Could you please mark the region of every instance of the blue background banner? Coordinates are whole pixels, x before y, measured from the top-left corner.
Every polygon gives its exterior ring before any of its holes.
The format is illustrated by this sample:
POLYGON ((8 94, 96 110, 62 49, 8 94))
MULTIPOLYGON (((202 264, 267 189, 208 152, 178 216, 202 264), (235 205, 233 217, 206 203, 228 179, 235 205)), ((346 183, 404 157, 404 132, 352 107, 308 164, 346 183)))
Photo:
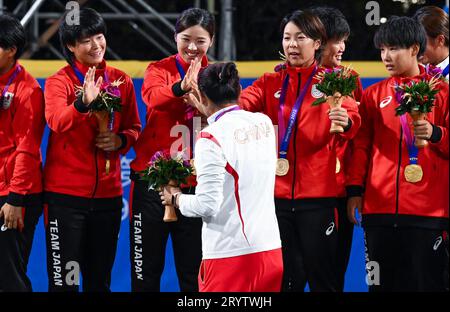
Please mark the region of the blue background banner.
MULTIPOLYGON (((130 184, 129 175, 130 171, 129 164, 135 155, 133 149, 129 153, 121 158, 122 176, 122 181, 124 189, 124 193, 121 230, 120 231, 117 252, 112 274, 112 279, 111 290, 118 292, 127 292, 131 290, 130 264, 129 247, 129 209, 128 204, 129 200, 130 184)), ((364 292, 368 290, 365 280, 365 260, 363 232, 360 227, 355 227, 352 247, 352 251, 345 281, 345 291, 360 292, 364 292)), ((28 274, 31 280, 34 291, 43 292, 47 291, 48 285, 46 267, 45 233, 42 216, 36 229, 33 246, 28 267, 28 274)), ((166 261, 164 270, 161 281, 161 291, 179 291, 178 282, 175 269, 171 242, 169 238, 166 250, 166 261)), ((142 78, 133 79, 136 93, 141 121, 145 127, 145 116, 146 108, 142 100, 140 92, 143 80, 142 78)), ((362 78, 362 83, 364 88, 382 79, 383 78, 362 78)), ((46 129, 41 147, 45 162, 45 156, 49 129, 46 129)), ((244 88, 251 84, 255 79, 251 78, 241 79, 242 87, 244 88)), ((43 88, 46 79, 37 79, 43 88)))

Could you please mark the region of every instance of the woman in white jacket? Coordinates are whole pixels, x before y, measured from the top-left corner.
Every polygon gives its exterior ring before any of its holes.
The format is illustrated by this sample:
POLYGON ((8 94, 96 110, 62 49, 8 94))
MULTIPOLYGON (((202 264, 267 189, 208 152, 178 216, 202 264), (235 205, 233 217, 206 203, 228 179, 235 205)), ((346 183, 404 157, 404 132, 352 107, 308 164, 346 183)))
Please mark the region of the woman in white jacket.
POLYGON ((241 88, 235 63, 212 64, 200 72, 198 79, 199 94, 189 96, 200 111, 207 116, 209 126, 200 132, 195 148, 195 165, 198 183, 195 195, 182 194, 178 188, 167 186, 161 194, 162 204, 173 204, 186 217, 199 217, 203 218, 202 239, 203 258, 199 274, 199 290, 204 292, 211 291, 280 291, 283 270, 281 244, 273 199, 276 163, 276 140, 272 122, 266 115, 240 110, 237 104, 241 88))

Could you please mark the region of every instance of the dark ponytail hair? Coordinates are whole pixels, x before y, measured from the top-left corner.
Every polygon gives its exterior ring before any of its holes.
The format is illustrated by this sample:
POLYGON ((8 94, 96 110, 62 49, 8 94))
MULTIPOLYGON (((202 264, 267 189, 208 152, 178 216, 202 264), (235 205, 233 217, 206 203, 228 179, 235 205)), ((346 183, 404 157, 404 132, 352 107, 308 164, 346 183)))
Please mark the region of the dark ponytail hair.
POLYGON ((237 101, 239 97, 241 89, 239 77, 235 63, 231 62, 225 63, 216 63, 208 66, 200 71, 198 78, 198 84, 200 91, 210 99, 217 106, 237 101))

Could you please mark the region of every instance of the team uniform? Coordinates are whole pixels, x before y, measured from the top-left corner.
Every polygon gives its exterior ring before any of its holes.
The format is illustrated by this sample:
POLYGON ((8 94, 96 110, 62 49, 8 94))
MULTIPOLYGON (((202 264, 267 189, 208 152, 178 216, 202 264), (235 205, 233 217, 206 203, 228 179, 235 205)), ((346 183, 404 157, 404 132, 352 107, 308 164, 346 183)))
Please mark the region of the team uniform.
POLYGON ((122 195, 120 156, 126 153, 137 139, 141 127, 138 114, 134 90, 131 78, 122 71, 109 66, 104 61, 96 68, 96 80, 100 75, 111 82, 120 79, 125 82, 119 86, 122 102, 122 112, 114 112, 112 130, 122 139, 122 144, 117 151, 109 152, 110 166, 109 175, 105 171, 106 159, 106 152, 95 147, 95 139, 98 134, 98 123, 96 117, 88 113, 88 109, 75 94, 75 86, 83 85, 75 70, 83 77, 87 73, 88 67, 75 61, 74 67, 68 65, 46 80, 45 93, 45 115, 50 131, 46 162, 44 172, 45 206, 44 210, 47 244, 47 267, 49 278, 49 291, 78 291, 78 286, 73 283, 66 283, 66 275, 73 267, 73 261, 79 263, 83 277, 83 291, 109 291, 110 283, 110 276, 115 256, 121 219, 122 195))
POLYGON ((31 282, 26 274, 28 261, 31 249, 35 228, 42 211, 42 166, 40 146, 45 125, 44 114, 44 100, 42 90, 37 82, 17 61, 15 65, 10 71, 0 76, 0 88, 2 96, 2 102, 0 102, 0 208, 6 203, 16 206, 22 207, 22 215, 24 223, 23 230, 9 230, 4 226, 4 218, 0 218, 0 291, 11 291, 15 292, 32 290, 31 282))
POLYGON ((449 57, 448 55, 446 59, 445 59, 440 63, 436 66, 438 67, 443 71, 443 75, 447 80, 448 82, 449 78, 449 57))
MULTIPOLYGON (((333 135, 329 133, 331 123, 327 115, 328 105, 312 106, 313 101, 323 96, 315 87, 317 83, 315 72, 322 69, 314 64, 306 68, 296 68, 286 64, 277 68, 276 73, 266 73, 241 93, 240 104, 246 110, 264 113, 270 117, 274 125, 279 125, 281 116, 284 121, 289 120, 294 103, 302 91, 306 91, 294 125, 294 129, 289 142, 286 159, 289 163, 289 169, 286 175, 276 177, 275 202, 283 249, 284 270, 283 291, 303 291, 307 280, 312 291, 334 291, 338 289, 336 273, 337 238, 337 202, 338 188, 336 180, 336 141, 333 135), (298 261, 303 261, 304 273, 299 269, 298 261), (282 97, 285 109, 280 109, 282 97), (288 81, 286 88, 282 86, 288 81)), ((337 135, 347 140, 353 138, 361 124, 355 101, 347 98, 343 103, 349 114, 350 123, 345 132, 337 135)))
MULTIPOLYGON (((347 216, 347 197, 345 189, 346 183, 346 177, 348 173, 348 168, 352 162, 352 140, 348 140, 344 139, 339 136, 335 136, 336 140, 336 152, 337 156, 336 177, 338 189, 337 201, 338 221, 339 225, 337 254, 337 278, 340 292, 344 290, 345 275, 350 257, 353 235, 353 223, 350 222, 347 216)), ((363 89, 359 75, 353 71, 352 75, 358 75, 357 82, 357 86, 353 93, 353 97, 358 105, 361 100, 363 89)))
MULTIPOLYGON (((186 218, 177 211, 178 221, 167 223, 163 222, 164 207, 161 203, 160 197, 156 191, 148 190, 147 182, 141 181, 138 172, 146 169, 151 158, 158 151, 169 150, 176 145, 176 150, 186 149, 186 153, 190 156, 191 144, 193 137, 194 121, 199 120, 193 117, 195 111, 190 110, 190 106, 184 103, 182 97, 185 93, 181 89, 182 74, 186 72, 190 65, 177 55, 173 55, 157 62, 151 63, 146 70, 142 91, 142 97, 147 106, 146 126, 135 145, 136 158, 131 162, 130 219, 130 255, 132 266, 132 291, 159 291, 161 277, 164 267, 166 245, 169 233, 171 234, 177 273, 181 291, 198 291, 197 274, 201 259, 201 220, 197 218, 186 218)), ((195 178, 191 178, 183 188, 183 192, 194 194, 195 178)), ((202 60, 202 67, 206 66, 208 62, 206 56, 202 60)))
POLYGON ((202 241, 203 258, 198 278, 200 292, 223 291, 280 291, 283 268, 280 236, 276 216, 273 196, 275 180, 276 154, 276 145, 274 129, 270 119, 262 114, 257 114, 243 111, 236 105, 220 110, 208 118, 209 126, 201 132, 195 147, 196 151, 195 166, 198 173, 196 195, 181 195, 179 199, 179 209, 186 217, 199 217, 203 218, 202 241))
MULTIPOLYGON (((395 99, 394 85, 426 78, 427 74, 420 65, 420 73, 417 77, 402 78, 393 76, 366 89, 363 95, 360 107, 362 126, 354 141, 353 160, 349 175, 347 191, 348 196, 360 196, 364 186, 363 223, 365 233, 367 252, 367 261, 377 261, 380 268, 381 285, 371 285, 370 291, 436 291, 443 290, 443 272, 445 264, 445 250, 443 241, 448 230, 449 197, 448 136, 449 115, 448 106, 448 84, 441 82, 438 87, 440 90, 436 97, 435 105, 426 118, 433 126, 433 134, 427 147, 418 149, 417 164, 422 168, 423 178, 419 181, 408 178, 408 167, 414 159, 410 156, 400 118, 394 114, 398 104, 395 99)), ((412 120, 407 113, 405 125, 411 124, 412 120)))

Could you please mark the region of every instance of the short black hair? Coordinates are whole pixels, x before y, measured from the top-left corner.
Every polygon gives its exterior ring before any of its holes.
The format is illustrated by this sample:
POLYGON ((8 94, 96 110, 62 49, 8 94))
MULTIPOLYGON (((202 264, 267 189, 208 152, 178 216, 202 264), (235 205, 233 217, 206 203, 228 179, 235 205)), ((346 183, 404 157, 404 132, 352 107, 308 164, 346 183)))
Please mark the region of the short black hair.
POLYGON ((191 9, 184 10, 178 18, 175 25, 175 33, 177 34, 184 31, 186 29, 198 25, 205 29, 209 34, 212 39, 215 33, 215 19, 213 15, 209 12, 203 9, 197 8, 189 8, 191 9))
POLYGON ((235 63, 231 62, 225 63, 216 63, 208 66, 200 71, 198 78, 198 84, 200 91, 206 95, 215 105, 220 106, 232 102, 236 102, 239 97, 241 89, 239 75, 235 63))
POLYGON ((419 44, 419 49, 418 58, 425 52, 427 40, 424 27, 416 20, 412 18, 404 16, 391 16, 385 24, 381 24, 374 37, 374 45, 378 50, 383 45, 402 48, 409 48, 415 44, 419 44))
POLYGON ((315 7, 308 9, 311 13, 319 17, 323 25, 324 25, 327 37, 327 40, 331 39, 338 40, 346 39, 350 34, 350 27, 347 21, 341 11, 335 8, 329 7, 315 7))
POLYGON ((23 54, 26 43, 26 38, 25 31, 23 27, 18 19, 8 14, 0 15, 0 47, 3 49, 7 49, 16 48, 16 52, 14 56, 15 60, 16 60, 23 54))
POLYGON ((74 60, 74 54, 68 49, 67 45, 75 46, 76 42, 88 37, 98 34, 106 35, 107 29, 103 18, 98 12, 90 8, 82 8, 79 12, 79 24, 68 23, 66 18, 69 11, 64 14, 59 26, 59 36, 61 47, 64 53, 64 55, 69 64, 73 64, 74 60))

